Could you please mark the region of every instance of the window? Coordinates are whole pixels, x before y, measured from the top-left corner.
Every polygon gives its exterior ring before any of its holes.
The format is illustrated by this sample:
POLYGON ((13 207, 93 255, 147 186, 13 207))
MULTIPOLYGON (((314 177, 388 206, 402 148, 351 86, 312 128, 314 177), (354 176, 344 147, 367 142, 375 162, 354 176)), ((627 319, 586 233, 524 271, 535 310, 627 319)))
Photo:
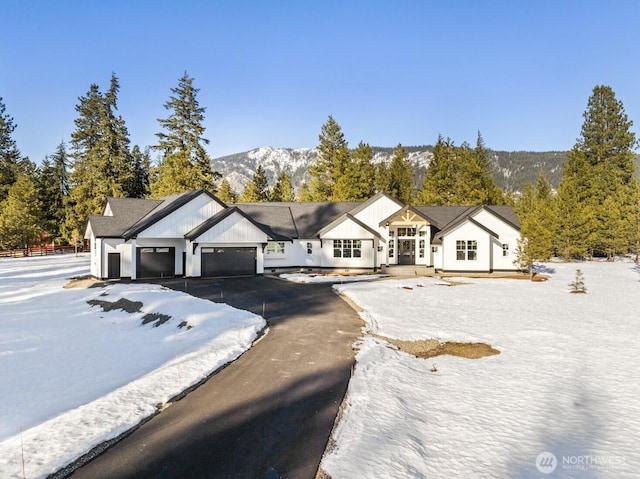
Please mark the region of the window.
POLYGON ((424 258, 425 256, 425 241, 424 239, 420 239, 419 242, 419 258, 424 258))
POLYGON ((284 255, 285 251, 285 242, 268 242, 267 245, 266 250, 266 254, 269 255, 284 255))
POLYGON ((504 257, 508 256, 509 254, 509 246, 507 243, 503 243, 502 246, 502 252, 504 257))
POLYGON ((389 253, 388 254, 389 258, 393 258, 395 253, 395 241, 394 239, 390 239, 389 242, 389 250, 388 248, 389 253))
POLYGON ((437 246, 433 246, 431 247, 431 251, 433 254, 437 254, 438 252, 438 248, 437 246))
POLYGON ((307 255, 312 255, 313 253, 313 244, 310 242, 308 242, 306 243, 307 255))
POLYGON ((398 228, 398 236, 401 237, 412 237, 416 236, 416 228, 410 227, 406 228, 402 227, 403 228, 398 228))
POLYGON ((333 256, 337 258, 341 257, 346 258, 361 258, 361 252, 362 244, 361 240, 350 240, 346 239, 344 240, 333 240, 333 256))
POLYGON ((475 261, 477 258, 477 240, 470 240, 466 241, 462 240, 456 240, 456 260, 461 261, 475 261))

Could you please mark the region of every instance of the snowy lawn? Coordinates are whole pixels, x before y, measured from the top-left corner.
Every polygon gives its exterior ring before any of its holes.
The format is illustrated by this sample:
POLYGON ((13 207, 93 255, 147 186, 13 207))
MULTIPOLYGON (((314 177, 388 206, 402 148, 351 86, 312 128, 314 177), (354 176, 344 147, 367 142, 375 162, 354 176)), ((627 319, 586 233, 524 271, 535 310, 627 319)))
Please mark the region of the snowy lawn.
POLYGON ((302 283, 340 283, 366 281, 374 279, 378 279, 384 277, 384 275, 376 274, 345 274, 323 273, 288 273, 284 274, 279 274, 280 278, 293 282, 302 283))
POLYGON ((0 411, 0 478, 23 478, 22 451, 24 451, 25 475, 30 479, 46 476, 69 463, 103 441, 115 437, 154 413, 158 406, 204 378, 219 367, 236 358, 249 347, 265 324, 262 318, 249 312, 199 299, 155 285, 142 284, 112 284, 107 287, 64 289, 70 277, 88 274, 89 256, 64 255, 34 258, 0 259, 0 367, 2 407, 0 411), (100 305, 91 306, 87 301, 100 301, 107 305, 123 299, 139 303, 139 312, 129 313, 120 308, 106 312, 100 305), (142 324, 145 317, 158 320, 142 324))
POLYGON ((363 308, 363 316, 369 332, 400 339, 436 338, 442 341, 485 342, 502 353, 474 360, 450 356, 420 359, 397 350, 384 341, 368 335, 362 340, 344 414, 333 434, 336 444, 323 459, 322 467, 334 479, 359 477, 428 478, 524 478, 533 477, 636 478, 640 472, 640 268, 629 262, 608 263, 547 264, 552 278, 544 283, 504 279, 464 279, 468 284, 447 287, 435 279, 392 280, 333 286, 363 308), (570 294, 568 284, 575 279, 577 267, 583 271, 588 294, 570 294))

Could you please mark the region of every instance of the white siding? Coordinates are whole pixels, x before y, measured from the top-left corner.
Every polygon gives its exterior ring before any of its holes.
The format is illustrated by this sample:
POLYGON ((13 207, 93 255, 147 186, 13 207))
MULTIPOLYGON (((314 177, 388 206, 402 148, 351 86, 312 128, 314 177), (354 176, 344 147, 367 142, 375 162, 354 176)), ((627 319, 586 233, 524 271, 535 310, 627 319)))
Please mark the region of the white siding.
POLYGON ((491 270, 492 252, 492 245, 491 236, 485 231, 471 222, 467 221, 446 235, 443 239, 443 269, 446 271, 452 271, 487 272, 491 270), (466 260, 457 260, 456 255, 456 240, 462 240, 466 241, 473 240, 477 241, 477 259, 472 261, 466 260))
POLYGON ((121 277, 131 277, 131 246, 129 243, 125 243, 123 239, 117 238, 103 238, 101 241, 101 268, 98 268, 96 277, 105 278, 108 276, 107 266, 108 268, 108 253, 120 253, 120 273, 121 277))
POLYGON ((182 237, 187 233, 203 222, 223 209, 221 205, 212 199, 207 194, 203 193, 188 203, 147 228, 138 234, 138 238, 173 238, 182 237))
POLYGON ((345 269, 349 269, 354 268, 358 269, 363 268, 373 268, 376 261, 376 252, 374 247, 377 242, 373 240, 362 240, 361 257, 359 258, 335 258, 333 255, 333 240, 324 239, 322 242, 321 257, 321 267, 345 269))
POLYGON ((513 263, 516 257, 515 252, 517 242, 520 237, 520 232, 494 215, 484 210, 480 210, 474 217, 474 219, 487 227, 498 235, 498 239, 493 239, 493 270, 516 270, 517 268, 513 263), (503 256, 502 244, 508 244, 509 253, 507 256, 503 256))
POLYGON ((247 243, 265 243, 268 239, 267 235, 244 217, 236 212, 225 218, 194 240, 194 242, 201 242, 216 243, 221 242, 239 245, 243 245, 247 243))
POLYGON ((347 219, 322 235, 321 238, 323 239, 373 239, 374 235, 369 231, 353 221, 347 219))

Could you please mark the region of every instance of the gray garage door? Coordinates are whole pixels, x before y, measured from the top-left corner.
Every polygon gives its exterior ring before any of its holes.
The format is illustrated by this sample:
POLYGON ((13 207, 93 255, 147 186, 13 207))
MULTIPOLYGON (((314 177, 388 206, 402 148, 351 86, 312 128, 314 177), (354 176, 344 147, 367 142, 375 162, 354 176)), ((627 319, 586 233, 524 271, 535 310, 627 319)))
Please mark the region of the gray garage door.
POLYGON ((140 247, 136 249, 137 261, 137 278, 158 278, 171 277, 175 276, 175 247, 140 247))
POLYGON ((256 275, 256 248, 244 247, 222 247, 210 248, 204 247, 201 251, 201 277, 231 276, 256 275))

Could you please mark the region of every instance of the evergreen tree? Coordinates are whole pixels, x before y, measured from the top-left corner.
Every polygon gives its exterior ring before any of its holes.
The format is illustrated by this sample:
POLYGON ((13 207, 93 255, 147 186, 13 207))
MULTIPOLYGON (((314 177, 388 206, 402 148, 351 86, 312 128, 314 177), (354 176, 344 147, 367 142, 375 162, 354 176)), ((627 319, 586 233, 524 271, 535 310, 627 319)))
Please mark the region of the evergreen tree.
POLYGON ((308 183, 304 182, 300 187, 298 195, 298 201, 303 202, 314 202, 313 197, 309 187, 308 183))
POLYGON ((343 175, 337 178, 333 196, 336 201, 358 201, 365 200, 372 196, 375 192, 375 167, 373 163, 373 150, 369 145, 361 141, 358 146, 353 152, 350 160, 346 166, 346 170, 343 175))
POLYGON ((143 152, 138 145, 135 145, 131 151, 132 169, 131 181, 127 186, 127 196, 133 198, 147 198, 150 194, 150 168, 151 160, 149 150, 147 147, 143 152))
POLYGON ((393 155, 388 170, 388 193, 400 201, 408 204, 412 202, 413 198, 413 168, 408 159, 408 154, 405 148, 399 143, 394 150, 393 155))
POLYGON ((71 137, 71 158, 69 176, 69 195, 67 203, 66 234, 68 239, 72 236, 82 237, 88 215, 101 213, 107 197, 119 197, 128 196, 129 192, 128 188, 133 184, 133 163, 130 151, 128 133, 123 119, 116 115, 119 86, 117 77, 113 73, 109 89, 105 94, 101 93, 97 84, 92 84, 85 97, 79 97, 79 103, 76 107, 79 116, 75 121, 76 128, 71 137))
POLYGON ((28 248, 38 243, 41 235, 38 195, 34 181, 30 176, 21 173, 9 190, 7 198, 0 203, 0 248, 7 249, 28 248))
POLYGON ((217 195, 220 200, 227 204, 232 204, 237 202, 238 196, 235 191, 231 187, 229 182, 225 177, 221 182, 218 188, 217 195))
POLYGON ((628 118, 621 102, 616 99, 613 90, 607 86, 596 86, 588 102, 580 137, 568 155, 563 170, 563 177, 558 190, 558 208, 567 224, 559 222, 557 236, 567 255, 606 255, 610 257, 619 253, 626 253, 636 241, 638 212, 637 187, 633 174, 635 170, 635 156, 634 149, 637 145, 635 134, 630 130, 632 123, 628 118), (571 225, 577 223, 581 231, 569 231, 571 225))
POLYGON ((14 139, 11 136, 16 127, 11 116, 5 113, 6 108, 0 96, 0 201, 4 200, 7 196, 10 188, 16 180, 19 173, 21 156, 14 139))
POLYGON ((440 135, 434 148, 433 156, 425 173, 422 188, 418 196, 419 202, 429 205, 455 205, 504 204, 505 200, 503 193, 495 184, 491 172, 491 164, 488 151, 485 146, 481 135, 479 132, 475 149, 465 142, 458 148, 448 137, 446 141, 440 135))
POLYGON ((196 97, 200 90, 193 86, 193 79, 186 72, 179 80, 178 87, 171 89, 172 95, 164 105, 165 109, 172 111, 166 119, 157 119, 165 131, 156 134, 159 140, 154 148, 162 154, 151 189, 153 197, 160 197, 181 192, 203 188, 215 194, 215 182, 220 177, 219 173, 212 171, 211 160, 204 146, 209 144, 209 140, 204 137, 205 128, 203 124, 205 108, 200 106, 196 97))
POLYGON ((319 137, 318 158, 315 164, 311 166, 309 173, 310 177, 309 188, 310 195, 313 201, 318 201, 337 200, 334 196, 334 191, 337 180, 346 173, 350 159, 348 144, 345 139, 340 126, 330 115, 328 120, 322 127, 319 137))
POLYGON ((282 171, 278 177, 275 184, 270 193, 269 197, 269 201, 274 202, 290 202, 295 201, 295 192, 292 184, 288 175, 285 171, 282 171))
POLYGON ((40 207, 41 228, 53 239, 59 239, 62 235, 62 228, 65 217, 65 205, 68 194, 67 168, 68 158, 64 141, 57 148, 55 153, 44 160, 38 173, 36 182, 40 207))
POLYGON ((268 181, 264 170, 262 166, 259 164, 250 182, 248 182, 243 191, 239 201, 244 203, 249 202, 265 202, 269 200, 268 187, 268 181))

